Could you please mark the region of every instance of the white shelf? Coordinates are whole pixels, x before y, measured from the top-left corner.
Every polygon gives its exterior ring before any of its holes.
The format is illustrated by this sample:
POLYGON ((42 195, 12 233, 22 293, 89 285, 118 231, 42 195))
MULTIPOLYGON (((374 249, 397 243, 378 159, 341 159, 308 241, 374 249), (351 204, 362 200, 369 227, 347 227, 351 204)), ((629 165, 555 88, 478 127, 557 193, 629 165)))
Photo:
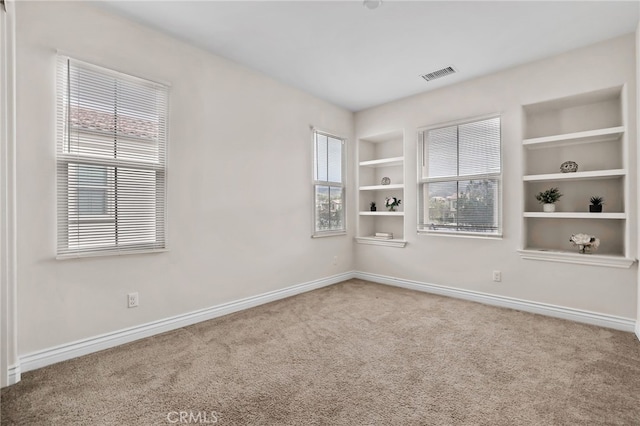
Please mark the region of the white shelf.
POLYGON ((525 167, 535 172, 552 171, 552 173, 527 174, 522 177, 525 199, 530 201, 541 186, 566 186, 563 192, 571 193, 573 205, 567 209, 576 209, 580 211, 544 212, 526 202, 532 211, 523 211, 522 250, 518 250, 523 259, 622 268, 629 268, 636 260, 627 256, 634 251, 629 247, 629 215, 623 206, 629 204, 629 190, 628 169, 619 161, 628 155, 628 142, 625 136, 625 89, 619 86, 586 93, 582 93, 523 106, 526 137, 522 142, 522 151, 525 167), (590 254, 580 254, 577 247, 571 247, 562 235, 571 235, 578 226, 604 233, 609 241, 616 241, 610 248, 590 254), (611 212, 591 213, 585 204, 581 205, 579 200, 587 201, 592 191, 611 195, 612 203, 611 212), (552 164, 571 158, 586 165, 585 170, 567 173, 554 172, 552 164))
POLYGON ((403 189, 404 188, 404 184, 390 184, 388 185, 381 185, 365 186, 359 187, 359 190, 364 191, 385 190, 399 189, 403 189))
POLYGON ((403 240, 393 239, 383 239, 372 237, 355 237, 356 241, 361 244, 375 245, 382 246, 402 248, 406 246, 407 241, 403 240))
POLYGON ((370 167, 375 168, 380 167, 403 166, 403 157, 393 157, 391 158, 386 158, 374 160, 363 161, 358 164, 363 167, 370 167))
POLYGON ((554 212, 550 213, 544 212, 524 212, 524 217, 531 218, 538 218, 561 219, 619 219, 623 220, 628 218, 626 213, 600 213, 578 212, 554 212))
POLYGON ((523 145, 528 148, 545 147, 545 148, 555 146, 578 143, 589 143, 606 141, 619 139, 625 130, 624 126, 619 126, 615 127, 607 128, 564 134, 533 138, 523 140, 523 145))
POLYGON ((358 213, 362 216, 404 216, 404 212, 400 212, 396 211, 395 212, 385 211, 362 211, 358 213))
POLYGON ((603 179, 610 178, 618 178, 626 175, 626 169, 612 169, 610 170, 601 170, 580 172, 564 173, 543 174, 533 175, 527 175, 523 176, 523 180, 528 182, 537 181, 575 180, 603 179))
POLYGON ((357 148, 358 190, 358 201, 363 204, 358 206, 357 233, 355 239, 356 243, 390 247, 405 247, 406 243, 401 237, 405 235, 404 224, 404 211, 390 211, 385 207, 384 196, 392 196, 404 199, 405 180, 404 159, 404 130, 394 130, 358 138, 357 148), (374 238, 375 232, 390 232, 397 237, 393 239, 374 238), (377 202, 380 206, 377 211, 369 211, 369 202, 377 202), (380 181, 388 179, 394 184, 382 185, 380 181))
POLYGON ((552 250, 534 249, 517 250, 523 259, 567 263, 620 268, 629 268, 635 263, 636 259, 621 256, 590 254, 582 254, 575 252, 558 251, 552 250))

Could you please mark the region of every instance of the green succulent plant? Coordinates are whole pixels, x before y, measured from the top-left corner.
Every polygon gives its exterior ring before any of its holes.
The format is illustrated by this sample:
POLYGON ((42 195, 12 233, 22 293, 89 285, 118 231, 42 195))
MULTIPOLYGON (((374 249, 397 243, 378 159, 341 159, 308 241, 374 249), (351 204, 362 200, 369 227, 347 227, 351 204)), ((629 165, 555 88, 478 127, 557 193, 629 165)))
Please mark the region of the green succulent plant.
POLYGON ((600 196, 592 196, 590 199, 590 201, 591 205, 598 206, 604 204, 604 198, 600 196))
POLYGON ((536 195, 536 199, 542 204, 553 204, 559 200, 563 195, 558 188, 555 187, 539 193, 536 195))

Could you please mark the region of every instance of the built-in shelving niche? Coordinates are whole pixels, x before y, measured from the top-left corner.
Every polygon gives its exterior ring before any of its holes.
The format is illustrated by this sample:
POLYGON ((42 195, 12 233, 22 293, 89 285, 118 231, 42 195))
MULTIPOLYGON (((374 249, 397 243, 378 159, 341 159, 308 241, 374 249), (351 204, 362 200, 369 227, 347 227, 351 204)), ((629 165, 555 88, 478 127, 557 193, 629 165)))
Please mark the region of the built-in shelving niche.
POLYGON ((523 178, 524 192, 523 230, 521 256, 526 259, 618 267, 630 267, 635 260, 630 255, 628 214, 626 208, 628 197, 628 143, 626 129, 625 87, 616 87, 523 106, 525 127, 523 140, 524 174, 523 178), (579 254, 569 241, 570 236, 576 233, 585 233, 599 237, 601 244, 596 254, 579 254), (535 198, 536 194, 551 187, 558 187, 564 195, 558 202, 554 213, 544 213, 535 198), (604 213, 589 213, 588 206, 590 196, 603 196, 605 200, 604 213), (560 165, 565 161, 575 161, 579 165, 576 173, 560 173, 560 165))
POLYGON ((356 241, 360 243, 392 247, 402 247, 406 246, 404 226, 404 132, 399 130, 358 139, 358 227, 356 241), (395 213, 388 211, 385 207, 385 197, 397 197, 403 201, 395 213), (375 232, 393 233, 393 239, 387 239, 375 238, 375 232), (370 202, 376 202, 376 212, 370 210, 370 202), (389 178, 390 183, 386 185, 381 182, 384 177, 389 178))

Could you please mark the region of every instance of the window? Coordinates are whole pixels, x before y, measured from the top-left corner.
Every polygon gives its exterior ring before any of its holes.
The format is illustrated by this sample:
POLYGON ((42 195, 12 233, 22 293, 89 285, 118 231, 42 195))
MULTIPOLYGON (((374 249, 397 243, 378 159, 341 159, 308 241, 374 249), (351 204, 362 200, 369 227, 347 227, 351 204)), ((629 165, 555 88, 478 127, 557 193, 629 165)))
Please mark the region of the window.
POLYGON ((107 215, 108 186, 107 173, 107 168, 100 166, 94 166, 78 164, 69 164, 69 176, 78 183, 72 190, 77 192, 75 195, 78 201, 76 206, 70 206, 75 209, 74 214, 81 216, 86 216, 107 215))
POLYGON ((166 154, 168 87, 64 57, 58 57, 57 121, 58 257, 95 254, 135 252, 165 249, 166 175, 166 154))
POLYGON ((419 231, 501 236, 501 145, 500 116, 487 119, 428 129, 420 133, 420 146, 422 165, 419 183, 419 231))
POLYGON ((345 232, 345 202, 344 167, 344 140, 331 135, 314 131, 314 235, 319 236, 345 232))

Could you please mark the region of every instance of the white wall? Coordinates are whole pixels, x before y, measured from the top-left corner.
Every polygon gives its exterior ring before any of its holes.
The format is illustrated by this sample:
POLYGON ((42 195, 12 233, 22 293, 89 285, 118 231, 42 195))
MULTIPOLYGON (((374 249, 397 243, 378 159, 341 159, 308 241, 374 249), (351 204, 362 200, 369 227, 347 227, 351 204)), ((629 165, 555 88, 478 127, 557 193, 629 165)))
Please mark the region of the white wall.
MULTIPOLYGON (((635 53, 636 61, 636 71, 637 97, 636 101, 637 111, 636 111, 638 123, 637 130, 637 140, 640 140, 640 20, 636 32, 636 49, 635 53)), ((636 320, 636 335, 640 340, 640 272, 637 278, 637 297, 636 320)), ((638 187, 636 192, 638 199, 637 198, 639 217, 636 219, 640 222, 640 187, 638 187)), ((640 223, 638 225, 638 253, 640 253, 640 223)), ((640 164, 640 148, 637 151, 637 164, 640 164)))
MULTIPOLYGON (((436 284, 590 311, 632 319, 636 318, 636 288, 637 264, 630 269, 619 269, 526 260, 522 260, 517 252, 521 245, 523 193, 522 176, 522 105, 624 84, 628 84, 629 106, 628 128, 632 159, 636 157, 636 107, 635 40, 632 34, 543 60, 356 113, 356 134, 364 136, 399 129, 405 130, 405 153, 406 183, 417 180, 416 133, 420 127, 498 112, 502 113, 503 134, 504 238, 499 240, 416 235, 416 185, 405 185, 405 236, 409 244, 403 249, 364 245, 356 246, 356 270, 427 283, 436 284), (503 281, 497 284, 492 281, 492 270, 502 270, 503 281)), ((631 226, 631 254, 635 257, 637 224, 636 205, 637 183, 635 161, 631 161, 629 181, 632 199, 627 201, 631 226)))
POLYGON ((0 371, 0 388, 19 381, 20 372, 18 358, 16 313, 16 250, 15 171, 15 66, 15 4, 13 0, 5 2, 6 11, 0 11, 0 371))
MULTIPOLYGON (((352 242, 354 223, 349 221, 349 236, 311 239, 311 136, 309 125, 353 139, 353 114, 218 57, 84 3, 76 2, 21 2, 17 5, 18 175, 18 213, 19 353, 23 355, 50 347, 348 271, 353 267, 352 242), (168 199, 170 252, 165 253, 55 261, 56 232, 55 185, 55 65, 56 49, 75 57, 124 72, 171 83, 168 199), (126 292, 139 291, 140 308, 126 309, 126 292), (338 266, 332 264, 333 256, 339 256, 338 266)), ((353 158, 353 144, 349 144, 349 158, 353 158)))

